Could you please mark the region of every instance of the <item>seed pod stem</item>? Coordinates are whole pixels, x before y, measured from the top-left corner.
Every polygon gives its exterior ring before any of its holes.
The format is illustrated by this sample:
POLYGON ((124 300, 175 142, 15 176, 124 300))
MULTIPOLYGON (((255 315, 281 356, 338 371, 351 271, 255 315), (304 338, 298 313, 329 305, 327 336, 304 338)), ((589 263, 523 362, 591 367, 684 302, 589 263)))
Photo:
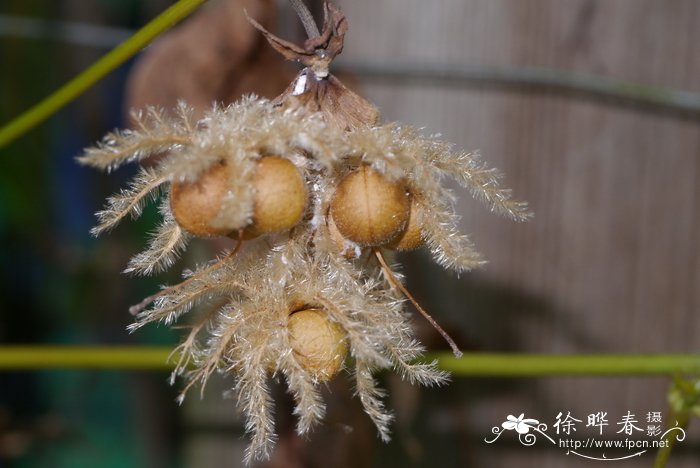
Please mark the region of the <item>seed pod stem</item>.
POLYGON ((157 293, 147 297, 139 303, 130 307, 129 312, 131 315, 136 316, 144 310, 158 298, 171 293, 190 283, 192 281, 206 273, 218 268, 231 258, 235 256, 241 248, 243 240, 243 230, 239 230, 239 234, 236 246, 229 254, 225 256, 215 263, 206 268, 197 274, 173 286, 162 290, 157 293))
POLYGON ((463 354, 454 341, 445 330, 441 328, 439 324, 422 308, 411 294, 396 277, 391 269, 386 262, 380 250, 375 248, 373 250, 390 284, 395 288, 401 291, 404 295, 425 318, 441 335, 444 338, 451 348, 455 357, 460 358, 463 354))
POLYGON ((302 0, 289 0, 292 6, 296 12, 304 27, 309 39, 320 36, 320 32, 308 8, 302 0))

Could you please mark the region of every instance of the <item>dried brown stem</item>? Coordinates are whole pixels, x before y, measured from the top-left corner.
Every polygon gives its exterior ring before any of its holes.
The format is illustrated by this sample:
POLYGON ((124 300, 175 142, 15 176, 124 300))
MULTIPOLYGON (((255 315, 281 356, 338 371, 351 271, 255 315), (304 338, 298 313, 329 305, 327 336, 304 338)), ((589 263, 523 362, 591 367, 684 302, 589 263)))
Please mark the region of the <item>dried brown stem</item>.
POLYGON ((239 230, 239 237, 236 245, 233 251, 197 274, 173 286, 162 290, 157 293, 147 297, 139 303, 130 307, 128 312, 132 315, 137 315, 141 312, 153 302, 160 297, 173 292, 188 284, 192 281, 213 270, 218 268, 228 260, 236 255, 240 249, 243 241, 242 236, 242 230, 239 230))
MULTIPOLYGON (((297 11, 310 36, 301 46, 280 38, 269 32, 259 23, 246 14, 248 21, 263 34, 273 48, 288 60, 300 62, 307 67, 311 67, 319 78, 326 78, 328 74, 328 66, 335 57, 342 52, 345 32, 347 32, 347 21, 343 13, 336 7, 329 3, 325 3, 325 16, 322 30, 320 34, 313 19, 301 0, 297 2, 290 0, 294 6, 300 5, 297 11)), ((295 86, 296 79, 290 86, 295 86)))
POLYGON ((300 19, 309 38, 310 39, 320 36, 320 32, 316 23, 308 8, 302 0, 289 0, 292 6, 300 19))
POLYGON ((422 308, 411 294, 396 277, 391 269, 386 262, 380 250, 375 248, 373 250, 390 284, 395 288, 401 291, 402 293, 426 319, 441 335, 444 338, 451 348, 455 357, 460 358, 463 354, 454 341, 440 325, 422 308))

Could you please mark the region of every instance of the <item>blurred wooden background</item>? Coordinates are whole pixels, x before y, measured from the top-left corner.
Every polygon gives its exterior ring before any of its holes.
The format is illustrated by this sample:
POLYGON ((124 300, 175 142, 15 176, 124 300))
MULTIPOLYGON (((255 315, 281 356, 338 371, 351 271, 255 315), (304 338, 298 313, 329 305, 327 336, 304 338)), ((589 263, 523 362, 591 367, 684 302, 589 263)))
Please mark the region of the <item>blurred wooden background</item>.
MULTIPOLYGON (((351 82, 380 108, 386 121, 400 121, 440 134, 461 149, 479 149, 488 163, 506 173, 505 183, 518 198, 529 200, 536 217, 530 223, 518 224, 492 215, 465 192, 458 190, 463 229, 490 262, 482 270, 457 277, 436 267, 424 253, 401 257, 410 289, 467 351, 524 353, 670 353, 699 352, 700 261, 696 247, 700 244, 700 117, 543 87, 510 87, 455 80, 384 78, 362 74, 366 65, 388 70, 399 66, 438 73, 442 70, 539 67, 587 74, 596 74, 646 85, 700 92, 700 2, 698 0, 338 0, 350 23, 344 54, 338 60, 351 82)), ((522 414, 552 425, 559 411, 582 419, 578 434, 586 434, 585 416, 599 411, 608 411, 610 437, 618 436, 616 423, 630 410, 645 428, 646 412, 661 411, 668 416, 666 393, 670 381, 662 378, 615 378, 456 379, 449 387, 422 391, 387 376, 381 378, 397 411, 396 441, 384 447, 343 386, 332 387, 331 417, 307 445, 287 434, 286 403, 280 403, 282 442, 271 466, 588 467, 592 463, 551 449, 541 441, 535 447, 523 447, 509 434, 491 446, 482 441, 509 415, 522 414)), ((131 399, 134 435, 148 467, 167 466, 175 457, 184 466, 238 466, 245 443, 231 403, 219 395, 231 382, 211 381, 203 401, 193 395, 176 416, 162 375, 132 377, 122 399, 131 399)), ((70 245, 62 250, 49 243, 87 233, 92 214, 59 226, 59 237, 47 227, 21 230, 17 253, 30 249, 23 242, 52 246, 52 261, 66 284, 77 284, 81 274, 102 282, 63 306, 71 320, 62 327, 77 331, 81 317, 106 342, 161 336, 147 330, 137 338, 119 332, 130 319, 125 307, 154 288, 131 278, 115 278, 137 246, 114 234, 101 248, 70 245), (89 316, 104 290, 110 298, 95 319, 89 316)), ((210 99, 233 99, 238 93, 254 90, 275 94, 272 84, 284 81, 292 69, 274 62, 259 39, 215 48, 240 33, 205 28, 206 35, 195 41, 183 40, 197 61, 181 58, 166 74, 194 90, 208 79, 217 81, 210 99), (218 60, 227 80, 203 62, 218 60), (199 78, 187 84, 187 72, 199 78)), ((96 204, 124 182, 81 172, 77 183, 61 182, 71 157, 116 124, 105 103, 117 98, 112 89, 119 75, 106 80, 79 101, 54 128, 75 146, 58 156, 46 152, 34 159, 49 168, 43 178, 57 180, 57 194, 73 190, 100 192, 96 204), (78 136, 56 129, 81 120, 89 128, 78 136)), ((86 2, 82 0, 50 1, 49 16, 119 26, 120 17, 110 16, 118 4, 140 25, 171 3, 168 0, 86 2)), ((45 83, 65 81, 104 52, 88 45, 35 58, 52 66, 36 76, 45 83)), ((230 11, 260 7, 284 38, 300 38, 303 31, 284 0, 221 0, 230 11)), ((700 424, 694 420, 684 442, 679 443, 669 467, 697 467, 700 459, 700 424)), ((18 63, 34 49, 22 43, 3 50, 7 63, 18 63)), ((419 318, 415 321, 423 340, 435 349, 443 346, 419 318)), ((616 462, 615 467, 651 467, 653 451, 634 461, 616 462)), ((29 303, 52 318, 57 306, 29 303)), ((13 320, 3 318, 12 343, 13 320)), ((18 106, 20 93, 3 92, 18 106)), ((13 85, 24 90, 24 79, 11 79, 13 85)), ((37 140, 25 144, 39 153, 37 140)), ((5 160, 22 161, 23 156, 8 156, 5 160)), ((151 83, 153 89, 161 87, 161 79, 151 83)))

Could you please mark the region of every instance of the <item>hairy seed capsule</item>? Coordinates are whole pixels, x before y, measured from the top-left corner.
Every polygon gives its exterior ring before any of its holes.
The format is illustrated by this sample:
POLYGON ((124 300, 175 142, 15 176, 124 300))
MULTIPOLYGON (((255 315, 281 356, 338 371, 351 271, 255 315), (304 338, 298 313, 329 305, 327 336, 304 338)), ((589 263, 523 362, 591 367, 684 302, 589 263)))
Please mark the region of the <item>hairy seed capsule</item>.
POLYGON ((231 229, 214 228, 211 224, 218 214, 222 200, 228 189, 230 170, 224 163, 215 165, 208 169, 194 182, 174 182, 171 187, 170 200, 171 209, 178 224, 186 231, 196 236, 205 237, 212 237, 226 235, 231 229))
POLYGON ((347 353, 347 347, 344 330, 339 324, 331 321, 322 309, 307 309, 292 313, 289 317, 287 326, 289 333, 289 339, 295 358, 299 365, 320 381, 330 380, 339 370, 347 353))
POLYGON ((328 215, 327 220, 327 225, 329 237, 332 244, 336 251, 348 259, 355 259, 359 257, 361 252, 359 246, 347 243, 348 242, 339 231, 332 217, 328 215))
POLYGON ((419 219, 422 215, 423 210, 414 197, 412 197, 409 219, 405 229, 392 241, 387 246, 388 248, 403 251, 407 251, 416 249, 422 246, 425 242, 419 219))
POLYGON ((283 231, 290 229, 300 222, 306 208, 308 194, 304 178, 295 165, 287 159, 276 156, 266 156, 258 160, 252 182, 254 192, 254 207, 252 224, 245 229, 245 238, 251 238, 268 233, 283 231))
POLYGON ((362 246, 380 246, 389 242, 401 232, 408 220, 410 208, 410 199, 401 183, 389 181, 382 175, 366 166, 363 166, 345 177, 339 184, 331 201, 330 214, 342 235, 362 246))

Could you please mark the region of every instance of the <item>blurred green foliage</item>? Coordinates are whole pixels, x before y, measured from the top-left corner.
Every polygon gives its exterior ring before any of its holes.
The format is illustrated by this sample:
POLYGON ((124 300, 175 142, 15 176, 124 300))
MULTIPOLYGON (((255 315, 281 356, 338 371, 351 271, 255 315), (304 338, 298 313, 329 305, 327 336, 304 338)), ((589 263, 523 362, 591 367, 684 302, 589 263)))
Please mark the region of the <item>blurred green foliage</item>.
MULTIPOLYGON (((86 146, 91 145, 107 131, 122 124, 122 96, 129 63, 21 139, 0 150, 0 343, 116 344, 121 343, 172 344, 178 339, 173 333, 158 327, 130 336, 124 329, 131 320, 127 306, 153 291, 164 278, 143 281, 119 275, 130 255, 142 248, 147 232, 155 225, 156 209, 151 207, 140 221, 126 225, 97 242, 88 233, 105 196, 117 190, 129 175, 126 171, 111 178, 79 166, 72 159, 86 146)), ((44 371, 0 373, 0 438, 12 436, 10 445, 0 452, 0 467, 103 467, 176 466, 177 448, 154 455, 154 439, 165 438, 176 424, 175 396, 163 373, 83 372, 44 371), (163 425, 161 436, 141 424, 147 419, 163 425)), ((45 97, 105 52, 52 40, 50 33, 44 38, 13 37, 0 31, 0 121, 3 125, 45 97)), ((127 28, 141 27, 148 2, 115 0, 91 2, 5 0, 0 5, 0 15, 36 19, 49 31, 60 21, 84 21, 127 28)))

